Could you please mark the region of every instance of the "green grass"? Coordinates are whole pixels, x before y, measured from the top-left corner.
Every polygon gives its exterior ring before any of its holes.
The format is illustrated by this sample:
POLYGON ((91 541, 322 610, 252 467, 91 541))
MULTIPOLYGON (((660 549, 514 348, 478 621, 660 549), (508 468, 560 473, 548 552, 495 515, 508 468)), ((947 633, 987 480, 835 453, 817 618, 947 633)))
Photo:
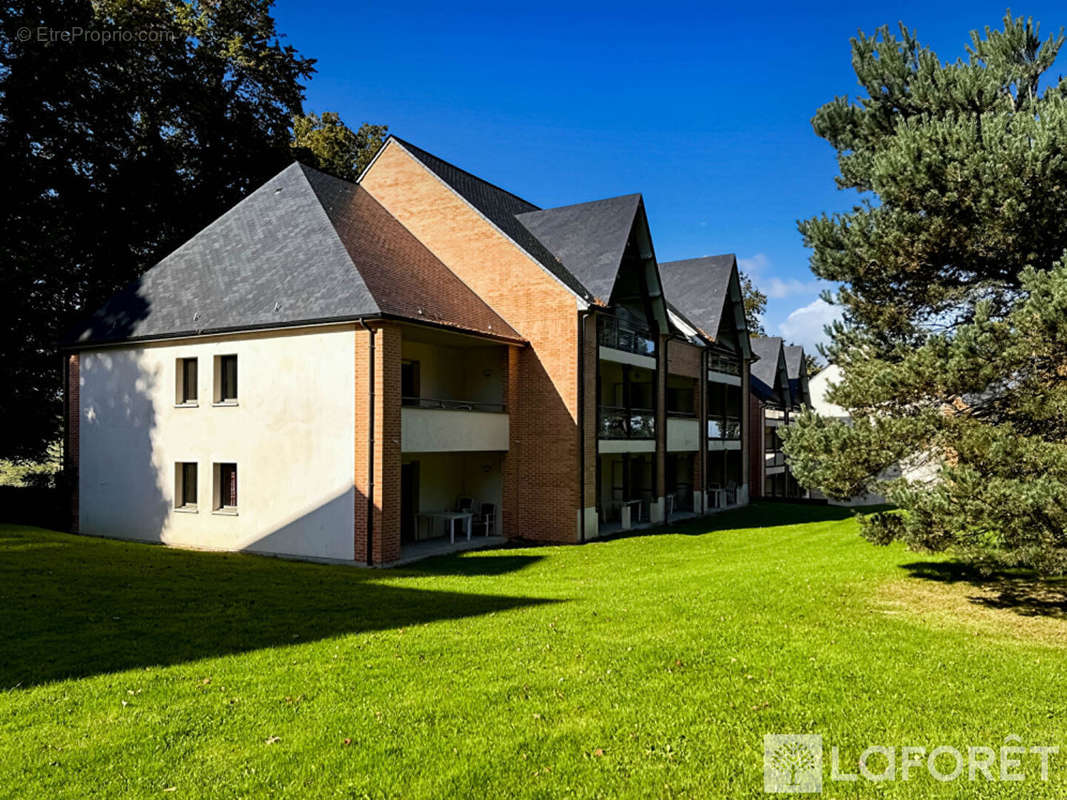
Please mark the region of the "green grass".
MULTIPOLYGON (((82 537, 17 526, 0 526, 0 795, 22 798, 183 797, 762 797, 762 735, 783 732, 818 732, 852 764, 867 744, 999 747, 1010 733, 1029 745, 1064 745, 1067 662, 1061 619, 1025 617, 1020 609, 978 605, 973 587, 937 559, 864 543, 852 518, 834 509, 758 504, 687 530, 573 546, 508 549, 441 558, 395 571, 315 565, 245 555, 199 553, 82 537)), ((1027 757, 1024 783, 938 783, 916 773, 908 783, 827 783, 825 797, 1063 797, 1067 746, 1046 784, 1037 780, 1036 761, 1027 757)))

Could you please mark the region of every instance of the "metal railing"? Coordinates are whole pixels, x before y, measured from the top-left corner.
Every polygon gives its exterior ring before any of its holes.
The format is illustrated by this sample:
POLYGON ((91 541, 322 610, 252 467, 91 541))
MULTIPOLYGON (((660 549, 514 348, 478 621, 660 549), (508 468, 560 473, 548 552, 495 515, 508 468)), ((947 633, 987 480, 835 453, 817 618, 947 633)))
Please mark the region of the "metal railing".
POLYGON ((413 397, 402 397, 401 403, 403 407, 414 408, 465 411, 475 411, 497 413, 507 413, 506 403, 495 403, 467 400, 461 400, 413 397))
POLYGON ((599 322, 598 340, 600 345, 641 355, 654 356, 655 352, 655 342, 650 332, 637 329, 610 318, 601 318, 599 322))
POLYGON ((708 370, 731 375, 740 376, 741 372, 741 366, 739 361, 735 358, 727 356, 719 355, 713 353, 709 355, 708 364, 708 370))
POLYGON ((599 438, 610 439, 653 439, 655 435, 655 412, 650 409, 630 409, 607 406, 601 406, 599 418, 599 438))
POLYGON ((736 440, 740 440, 741 436, 741 423, 739 419, 733 418, 709 418, 707 424, 708 430, 707 434, 709 439, 736 440))

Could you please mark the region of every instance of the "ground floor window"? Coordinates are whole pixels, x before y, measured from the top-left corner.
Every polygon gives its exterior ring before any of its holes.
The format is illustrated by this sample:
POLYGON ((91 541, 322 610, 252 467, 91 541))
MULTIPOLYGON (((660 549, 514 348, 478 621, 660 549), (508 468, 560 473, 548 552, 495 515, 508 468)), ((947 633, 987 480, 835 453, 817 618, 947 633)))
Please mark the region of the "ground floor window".
POLYGON ((215 501, 214 506, 215 510, 234 512, 238 509, 238 496, 237 465, 233 463, 219 463, 214 466, 215 485, 214 490, 215 501))
POLYGON ((193 462, 180 462, 175 465, 175 508, 186 510, 197 510, 197 464, 193 462))

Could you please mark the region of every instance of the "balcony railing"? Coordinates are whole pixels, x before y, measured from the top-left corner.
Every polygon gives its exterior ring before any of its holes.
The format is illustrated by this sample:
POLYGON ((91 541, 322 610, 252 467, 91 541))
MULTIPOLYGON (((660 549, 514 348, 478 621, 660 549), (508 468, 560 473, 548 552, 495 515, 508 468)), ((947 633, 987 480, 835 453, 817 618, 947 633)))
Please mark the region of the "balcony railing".
POLYGON ((506 404, 464 400, 443 399, 416 397, 402 397, 402 407, 447 410, 488 412, 495 413, 506 413, 507 409, 506 404))
POLYGON ((728 418, 708 419, 708 439, 735 440, 740 440, 741 436, 741 423, 739 419, 728 418))
POLYGON ((641 330, 631 327, 612 319, 602 318, 600 321, 598 339, 601 346, 625 351, 640 355, 655 356, 655 342, 650 332, 641 330))
POLYGON ((653 439, 655 435, 655 412, 650 409, 628 409, 615 407, 601 406, 600 411, 599 438, 608 439, 653 439))
POLYGON ((708 364, 709 370, 730 375, 740 376, 741 372, 741 367, 740 362, 736 359, 731 357, 714 354, 710 354, 708 364))

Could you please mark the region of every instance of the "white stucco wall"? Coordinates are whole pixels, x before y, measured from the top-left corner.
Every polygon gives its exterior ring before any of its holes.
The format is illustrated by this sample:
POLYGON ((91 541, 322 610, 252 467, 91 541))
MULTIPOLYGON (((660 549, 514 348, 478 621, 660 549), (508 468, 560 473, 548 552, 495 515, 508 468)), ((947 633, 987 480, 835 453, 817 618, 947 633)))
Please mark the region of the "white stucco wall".
POLYGON ((335 327, 195 339, 82 352, 80 370, 80 529, 87 533, 213 549, 240 550, 349 560, 354 558, 354 327, 335 327), (213 358, 225 354, 238 355, 238 403, 232 407, 213 407, 213 358), (213 513, 213 463, 238 464, 238 514, 213 513), (198 506, 196 512, 174 510, 175 462, 198 463, 198 506), (198 357, 198 407, 175 407, 176 359, 198 357))

